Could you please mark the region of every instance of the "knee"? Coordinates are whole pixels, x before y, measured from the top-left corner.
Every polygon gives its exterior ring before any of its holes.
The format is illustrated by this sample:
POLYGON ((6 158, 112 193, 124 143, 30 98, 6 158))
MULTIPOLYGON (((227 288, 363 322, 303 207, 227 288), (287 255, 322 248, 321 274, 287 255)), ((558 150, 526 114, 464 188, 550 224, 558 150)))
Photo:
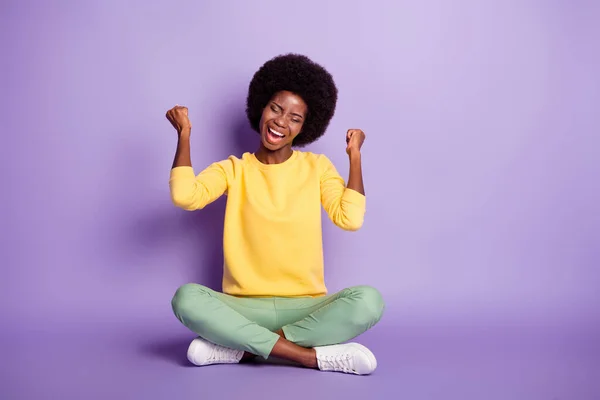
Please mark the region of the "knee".
POLYGON ((205 294, 205 288, 201 285, 193 283, 188 283, 179 287, 176 291, 171 301, 171 305, 174 312, 177 316, 188 314, 189 312, 198 308, 198 298, 205 294))
POLYGON ((352 292, 352 296, 356 299, 358 308, 353 317, 357 319, 360 324, 371 326, 378 322, 382 317, 385 307, 383 297, 377 289, 370 286, 364 285, 350 288, 352 292))

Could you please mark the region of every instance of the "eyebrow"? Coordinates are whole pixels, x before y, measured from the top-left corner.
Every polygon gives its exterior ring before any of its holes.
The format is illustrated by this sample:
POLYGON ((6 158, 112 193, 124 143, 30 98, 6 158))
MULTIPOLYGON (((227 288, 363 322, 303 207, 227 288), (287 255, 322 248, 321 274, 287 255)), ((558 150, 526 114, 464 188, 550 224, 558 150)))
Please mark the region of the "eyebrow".
MULTIPOLYGON (((279 108, 283 110, 283 107, 274 101, 271 102, 279 108)), ((291 114, 301 118, 304 118, 304 116, 300 114, 296 113, 291 113, 291 114)))

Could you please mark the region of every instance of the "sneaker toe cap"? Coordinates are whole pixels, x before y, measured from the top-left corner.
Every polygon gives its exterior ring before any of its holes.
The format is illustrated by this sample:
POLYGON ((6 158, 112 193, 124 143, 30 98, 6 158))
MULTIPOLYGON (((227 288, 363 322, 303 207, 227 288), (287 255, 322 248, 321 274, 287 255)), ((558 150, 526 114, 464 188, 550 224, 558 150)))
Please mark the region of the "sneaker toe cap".
POLYGON ((207 352, 209 347, 205 341, 200 338, 195 338, 190 344, 188 348, 187 355, 188 360, 193 364, 198 365, 202 365, 207 352))
POLYGON ((354 353, 355 362, 354 362, 356 373, 363 375, 369 374, 373 372, 377 367, 377 361, 374 355, 370 350, 363 346, 357 348, 355 355, 354 353))

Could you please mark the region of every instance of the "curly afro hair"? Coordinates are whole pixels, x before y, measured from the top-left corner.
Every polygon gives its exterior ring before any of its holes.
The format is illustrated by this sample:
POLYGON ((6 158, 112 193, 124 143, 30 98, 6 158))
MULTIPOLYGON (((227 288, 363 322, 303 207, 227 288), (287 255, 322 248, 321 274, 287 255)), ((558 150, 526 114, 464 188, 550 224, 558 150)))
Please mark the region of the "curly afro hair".
POLYGON ((260 132, 259 125, 263 110, 275 93, 282 91, 290 91, 301 97, 307 105, 308 112, 300 134, 294 138, 293 146, 301 147, 314 142, 324 134, 335 112, 338 91, 331 74, 320 65, 314 62, 304 55, 294 54, 285 54, 273 58, 265 63, 254 75, 250 83, 246 104, 246 114, 253 130, 260 132))

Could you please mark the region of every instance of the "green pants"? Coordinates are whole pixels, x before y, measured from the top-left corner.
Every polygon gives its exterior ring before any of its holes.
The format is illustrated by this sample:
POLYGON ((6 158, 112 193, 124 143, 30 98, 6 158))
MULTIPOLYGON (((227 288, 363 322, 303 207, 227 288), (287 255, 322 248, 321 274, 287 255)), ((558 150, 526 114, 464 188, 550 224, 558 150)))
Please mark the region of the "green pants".
POLYGON ((267 358, 280 336, 273 332, 282 329, 287 339, 303 347, 311 347, 338 344, 353 338, 368 330, 380 320, 385 307, 381 294, 375 289, 369 286, 357 286, 348 288, 334 294, 320 297, 283 298, 279 297, 235 297, 212 290, 199 284, 190 283, 182 286, 177 290, 172 300, 172 307, 176 316, 182 324, 203 338, 213 343, 230 348, 244 351, 267 358))

